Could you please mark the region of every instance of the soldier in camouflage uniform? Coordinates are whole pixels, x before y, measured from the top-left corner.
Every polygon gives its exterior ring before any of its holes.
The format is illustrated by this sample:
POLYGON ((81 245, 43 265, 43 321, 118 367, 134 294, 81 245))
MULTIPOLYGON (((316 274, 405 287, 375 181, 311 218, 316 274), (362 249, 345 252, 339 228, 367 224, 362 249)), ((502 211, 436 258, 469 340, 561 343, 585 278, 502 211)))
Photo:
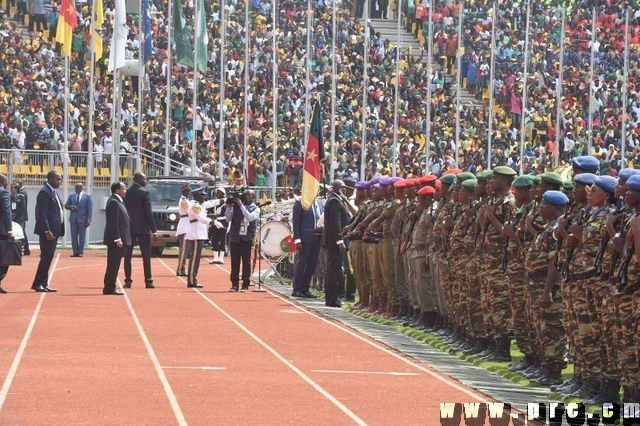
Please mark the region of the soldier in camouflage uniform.
POLYGON ((351 233, 358 223, 363 219, 366 214, 366 207, 367 203, 366 196, 366 190, 368 183, 364 181, 356 182, 356 197, 354 203, 358 207, 358 211, 352 220, 350 224, 346 226, 344 232, 345 238, 350 240, 349 252, 351 257, 353 274, 356 285, 356 290, 359 296, 359 301, 352 307, 359 309, 369 304, 369 293, 366 287, 366 270, 364 266, 363 252, 362 248, 364 244, 360 239, 355 239, 353 234, 351 233))
POLYGON ((423 325, 421 307, 416 292, 417 287, 416 282, 414 265, 411 259, 410 250, 407 250, 410 244, 411 236, 417 220, 417 216, 415 211, 418 206, 417 193, 419 184, 417 179, 407 179, 405 182, 405 192, 408 202, 403 211, 403 223, 398 252, 402 259, 402 264, 407 282, 407 286, 410 308, 410 315, 403 321, 403 325, 415 327, 419 327, 423 325))
POLYGON ((391 227, 392 239, 394 250, 395 287, 400 305, 400 314, 395 320, 400 321, 404 321, 409 314, 409 309, 410 305, 408 284, 405 272, 403 259, 399 251, 404 218, 405 208, 410 202, 405 194, 406 181, 402 179, 394 183, 394 197, 400 203, 392 219, 391 227))
POLYGON ((568 199, 562 192, 555 190, 547 190, 543 195, 543 203, 538 214, 547 222, 541 232, 536 235, 527 252, 525 266, 529 280, 528 290, 535 306, 532 310, 532 319, 536 329, 536 344, 541 348, 542 364, 542 369, 545 373, 540 375, 537 382, 542 385, 550 385, 562 383, 561 372, 566 366, 565 357, 565 339, 562 321, 562 306, 559 281, 559 274, 554 264, 557 243, 553 236, 553 231, 557 220, 564 212, 568 199))

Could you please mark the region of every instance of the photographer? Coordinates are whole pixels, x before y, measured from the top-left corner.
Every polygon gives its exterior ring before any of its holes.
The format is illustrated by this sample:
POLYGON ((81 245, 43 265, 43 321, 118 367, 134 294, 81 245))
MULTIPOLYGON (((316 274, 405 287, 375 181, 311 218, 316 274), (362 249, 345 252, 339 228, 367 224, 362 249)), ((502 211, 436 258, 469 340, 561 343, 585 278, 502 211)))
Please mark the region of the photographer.
POLYGON ((232 285, 230 292, 237 292, 239 284, 240 264, 242 260, 242 285, 241 292, 247 292, 250 283, 251 267, 250 260, 254 237, 256 230, 256 220, 259 216, 260 212, 259 208, 253 202, 255 195, 253 190, 246 190, 241 193, 230 193, 231 197, 227 199, 225 215, 226 219, 230 224, 229 232, 231 265, 231 271, 230 278, 232 285))

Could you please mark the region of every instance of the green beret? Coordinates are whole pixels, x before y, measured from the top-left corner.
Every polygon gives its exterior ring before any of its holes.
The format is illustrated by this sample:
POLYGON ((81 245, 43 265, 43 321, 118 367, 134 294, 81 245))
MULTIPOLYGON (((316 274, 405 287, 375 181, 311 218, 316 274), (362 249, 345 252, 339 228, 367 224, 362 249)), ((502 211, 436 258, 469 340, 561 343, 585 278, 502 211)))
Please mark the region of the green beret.
POLYGON ((469 172, 461 172, 456 175, 456 179, 457 183, 461 183, 467 180, 476 180, 476 176, 473 174, 469 172))
POLYGON ((443 176, 440 178, 440 182, 443 184, 452 185, 456 183, 456 175, 452 174, 450 174, 448 175, 443 176))
POLYGON ((530 175, 523 175, 518 177, 512 182, 512 186, 515 188, 522 188, 531 187, 533 184, 533 177, 530 175))
POLYGON ((541 180, 557 189, 562 188, 564 182, 561 176, 558 174, 554 172, 546 172, 541 175, 541 180))
POLYGON ((502 176, 513 177, 517 175, 516 171, 510 167, 506 166, 499 166, 493 169, 493 171, 494 175, 498 175, 502 176))
POLYGON ((478 181, 475 179, 468 179, 462 182, 462 188, 469 191, 474 191, 478 184, 478 181))
POLYGON ((564 180, 562 188, 565 191, 570 191, 574 189, 574 184, 572 180, 573 179, 567 179, 565 180, 564 180))
POLYGON ((541 181, 541 176, 539 175, 537 175, 533 177, 533 184, 538 186, 541 181))
POLYGON ((493 176, 493 171, 491 170, 483 170, 476 175, 477 180, 480 181, 489 181, 493 176))

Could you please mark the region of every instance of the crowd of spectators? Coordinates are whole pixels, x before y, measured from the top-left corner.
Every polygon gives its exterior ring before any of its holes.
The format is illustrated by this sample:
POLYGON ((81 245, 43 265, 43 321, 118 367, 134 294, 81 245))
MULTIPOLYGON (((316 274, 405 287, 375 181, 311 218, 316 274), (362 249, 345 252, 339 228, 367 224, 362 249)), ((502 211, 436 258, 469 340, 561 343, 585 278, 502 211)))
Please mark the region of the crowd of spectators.
MULTIPOLYGON (((193 105, 193 70, 173 62, 172 98, 167 106, 167 2, 150 0, 154 51, 147 62, 141 129, 137 129, 137 78, 124 79, 119 153, 127 155, 134 151, 139 130, 143 147, 163 155, 168 142, 171 159, 215 176, 222 154, 225 178, 231 182, 271 186, 274 180, 292 186, 300 182, 304 141, 307 31, 311 31, 310 94, 322 109, 327 154, 331 137, 331 57, 336 57, 336 157, 326 164, 339 177, 357 179, 380 174, 418 175, 426 168, 438 173, 454 165, 456 121, 455 74, 459 67, 464 87, 476 100, 460 107, 459 166, 472 172, 487 167, 489 65, 492 18, 496 17, 496 62, 494 84, 492 165, 505 164, 520 168, 520 123, 525 120, 524 170, 536 173, 552 167, 556 134, 559 130, 561 160, 586 153, 588 141, 589 77, 592 7, 597 10, 596 56, 592 100, 593 129, 591 154, 601 157, 603 170, 620 167, 624 33, 625 7, 631 10, 626 159, 631 166, 640 161, 640 97, 640 11, 633 2, 580 0, 562 2, 531 1, 529 80, 525 109, 521 97, 522 89, 526 11, 525 1, 498 0, 496 14, 488 0, 467 1, 463 10, 462 55, 458 55, 458 4, 433 0, 434 41, 434 69, 430 73, 426 66, 426 42, 421 52, 399 51, 371 25, 369 33, 369 51, 365 53, 365 27, 360 15, 367 6, 369 16, 393 19, 400 3, 406 30, 419 38, 427 36, 428 1, 388 1, 313 0, 312 28, 307 29, 307 0, 278 0, 275 22, 269 0, 251 0, 249 34, 245 34, 245 1, 227 0, 223 3, 227 30, 225 50, 225 99, 220 103, 220 4, 205 1, 209 38, 207 71, 200 74, 198 101, 193 105), (559 68, 561 6, 567 8, 561 128, 555 129, 556 84, 559 68), (394 163, 395 58, 400 58, 397 159, 394 163), (272 107, 273 34, 276 38, 278 109, 272 107), (244 93, 249 99, 246 171, 244 169, 244 93), (245 47, 249 48, 250 85, 244 88, 245 47), (332 11, 337 10, 336 53, 332 52, 332 11), (431 122, 431 157, 426 159, 425 131, 431 122), (274 113, 277 120, 276 157, 272 155, 274 113), (432 88, 430 121, 426 117, 428 84, 432 88), (171 115, 170 140, 165 141, 165 115, 171 115), (364 85, 364 54, 368 54, 368 81, 364 85), (362 113, 366 118, 366 144, 362 143, 362 113), (363 88, 368 93, 367 110, 362 109, 363 88), (197 152, 191 150, 191 136, 196 132, 197 152), (366 176, 359 176, 364 155, 366 176), (221 155, 217 150, 221 137, 225 148, 221 155), (225 122, 219 124, 221 103, 225 122)), ((102 167, 115 147, 111 123, 113 96, 111 76, 107 71, 114 1, 105 1, 104 52, 97 62, 95 87, 89 87, 90 2, 75 0, 79 24, 74 33, 69 82, 64 81, 64 64, 52 35, 57 23, 58 6, 54 0, 46 19, 49 29, 40 28, 42 0, 19 1, 16 9, 4 0, 0 15, 0 147, 17 151, 16 160, 24 149, 62 151, 64 85, 70 85, 69 151, 86 152, 90 142, 102 167), (88 135, 90 89, 95 92, 95 133, 88 135)), ((138 15, 128 15, 130 36, 126 46, 126 58, 136 58, 138 49, 138 15)), ((187 26, 193 25, 193 1, 182 1, 187 26)))

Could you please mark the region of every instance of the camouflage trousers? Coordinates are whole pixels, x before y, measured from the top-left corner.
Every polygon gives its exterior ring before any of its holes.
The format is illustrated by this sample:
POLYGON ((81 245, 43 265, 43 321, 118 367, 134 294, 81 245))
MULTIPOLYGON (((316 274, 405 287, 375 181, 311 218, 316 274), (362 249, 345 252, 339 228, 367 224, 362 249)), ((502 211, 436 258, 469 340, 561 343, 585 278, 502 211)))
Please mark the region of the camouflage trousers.
POLYGON ((352 266, 352 270, 356 286, 357 293, 361 299, 364 294, 368 294, 368 291, 366 282, 366 271, 364 263, 362 247, 365 244, 361 241, 355 240, 350 242, 349 253, 351 257, 352 266))
POLYGON ((468 314, 468 286, 466 272, 466 262, 462 253, 461 259, 451 263, 451 274, 452 278, 451 282, 452 290, 452 300, 454 307, 453 321, 466 331, 469 329, 468 314))
POLYGON ((478 337, 485 337, 489 339, 492 339, 494 335, 490 314, 490 286, 487 275, 488 267, 487 258, 484 254, 478 257, 478 282, 480 298, 480 309, 482 313, 485 332, 485 334, 478 337))
POLYGON ((399 302, 401 307, 406 307, 410 306, 409 293, 409 287, 407 278, 407 274, 405 272, 405 265, 404 256, 398 253, 397 249, 398 241, 394 241, 394 253, 395 283, 396 293, 398 294, 399 302))
POLYGON ((414 248, 410 246, 406 251, 403 258, 406 266, 406 271, 408 272, 409 280, 408 286, 409 288, 409 295, 410 305, 415 309, 421 309, 421 306, 419 296, 418 273, 415 266, 415 262, 413 260, 414 248))
POLYGON ((596 379, 600 379, 602 375, 602 367, 598 343, 594 339, 595 335, 594 326, 589 315, 589 299, 584 285, 586 281, 571 281, 569 284, 571 288, 572 313, 574 316, 573 320, 577 325, 577 335, 575 341, 576 364, 582 364, 581 370, 586 378, 596 379))
POLYGON ((586 285, 589 316, 592 326, 594 335, 593 337, 597 349, 601 364, 601 379, 614 379, 618 377, 617 366, 617 358, 615 352, 615 343, 614 338, 615 326, 613 305, 610 296, 612 289, 599 277, 588 279, 586 285))
POLYGON ((379 255, 382 273, 383 283, 385 295, 387 302, 387 307, 389 310, 396 311, 399 309, 399 301, 395 286, 395 268, 394 261, 395 259, 392 240, 390 235, 381 240, 379 247, 379 255))
POLYGON ((364 243, 368 246, 369 260, 368 268, 371 281, 371 300, 375 303, 381 306, 386 306, 387 301, 386 298, 386 292, 384 291, 384 285, 382 275, 381 266, 379 258, 379 250, 382 245, 376 244, 370 244, 364 243))
POLYGON ((450 264, 448 260, 443 253, 438 253, 439 261, 439 273, 440 285, 442 290, 443 296, 444 301, 448 315, 453 316, 452 294, 450 284, 450 264))
POLYGON ((572 285, 568 282, 562 280, 561 288, 562 300, 563 323, 569 349, 569 353, 573 356, 574 362, 574 374, 583 377, 585 365, 582 361, 582 354, 578 354, 576 350, 578 345, 576 342, 578 335, 578 323, 576 320, 577 316, 575 315, 572 296, 572 285))
MULTIPOLYGON (((635 351, 636 359, 640 361, 640 338, 637 337, 640 332, 640 292, 636 291, 632 296, 632 317, 633 331, 632 335, 635 339, 635 351)), ((636 386, 640 385, 640 375, 637 375, 633 378, 633 382, 636 386)))
POLYGON ((509 278, 502 269, 502 253, 500 249, 496 251, 490 251, 486 253, 487 266, 486 267, 485 278, 488 285, 488 296, 489 318, 490 330, 493 338, 497 340, 503 337, 510 337, 513 330, 513 325, 509 293, 509 278))
POLYGON ((616 293, 611 296, 613 302, 615 327, 614 336, 619 378, 622 386, 635 386, 639 381, 640 370, 636 356, 636 351, 635 326, 638 322, 634 322, 633 315, 633 296, 625 293, 616 293))
POLYGON ((440 266, 439 259, 439 254, 435 251, 430 252, 428 256, 429 262, 428 268, 429 272, 432 282, 432 288, 434 289, 436 298, 436 308, 438 313, 443 316, 447 316, 448 314, 447 308, 444 295, 444 291, 442 287, 440 266))
POLYGON ((517 345, 521 352, 526 356, 534 356, 534 342, 531 335, 531 322, 529 318, 527 307, 527 297, 525 285, 525 275, 526 271, 517 254, 511 257, 507 267, 509 279, 509 292, 513 325, 514 335, 517 345))
POLYGON ((485 336, 486 330, 481 303, 481 292, 479 279, 478 275, 479 271, 478 259, 476 256, 472 256, 466 264, 467 296, 467 311, 468 333, 474 338, 480 338, 485 336))
POLYGON ((544 292, 545 282, 536 282, 529 280, 528 291, 530 296, 528 299, 530 306, 528 306, 535 337, 534 345, 540 348, 537 355, 542 359, 545 366, 552 370, 563 370, 566 366, 565 356, 566 352, 566 341, 563 320, 561 295, 560 286, 555 285, 552 290, 552 297, 553 301, 548 307, 542 307, 540 303, 544 292))

